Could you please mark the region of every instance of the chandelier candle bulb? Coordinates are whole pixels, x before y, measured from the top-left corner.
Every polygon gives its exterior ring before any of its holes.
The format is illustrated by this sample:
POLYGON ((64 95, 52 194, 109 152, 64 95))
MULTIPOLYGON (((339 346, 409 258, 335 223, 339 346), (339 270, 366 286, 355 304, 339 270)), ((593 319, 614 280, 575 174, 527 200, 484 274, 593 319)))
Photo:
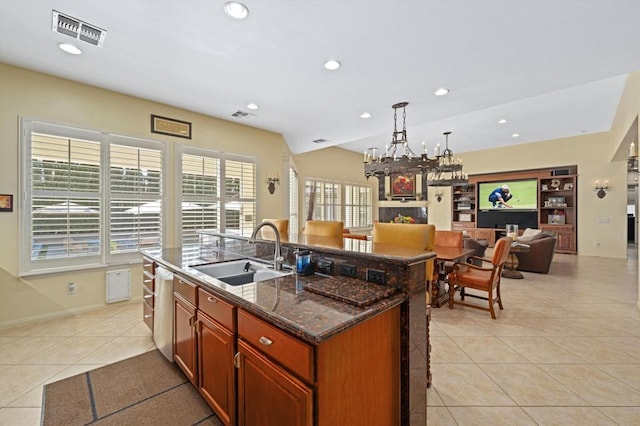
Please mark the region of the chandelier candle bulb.
POLYGON ((440 144, 438 143, 435 148, 434 150, 435 152, 435 157, 440 156, 440 144))

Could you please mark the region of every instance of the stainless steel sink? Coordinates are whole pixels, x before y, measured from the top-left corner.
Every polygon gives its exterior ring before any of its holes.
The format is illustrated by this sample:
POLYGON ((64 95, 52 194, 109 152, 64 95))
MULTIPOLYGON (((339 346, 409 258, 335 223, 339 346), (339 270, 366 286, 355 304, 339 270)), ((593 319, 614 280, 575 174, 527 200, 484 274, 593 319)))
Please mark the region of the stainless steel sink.
POLYGON ((289 275, 293 272, 289 271, 276 271, 266 264, 247 259, 246 259, 202 265, 196 265, 191 268, 231 285, 239 285, 271 279, 289 275))

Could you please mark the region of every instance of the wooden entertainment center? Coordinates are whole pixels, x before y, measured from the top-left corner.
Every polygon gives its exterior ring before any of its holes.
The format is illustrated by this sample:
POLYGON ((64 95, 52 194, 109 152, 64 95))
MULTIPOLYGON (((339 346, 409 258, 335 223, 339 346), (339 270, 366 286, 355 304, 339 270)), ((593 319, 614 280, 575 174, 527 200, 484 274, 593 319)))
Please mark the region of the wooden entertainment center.
POLYGON ((577 254, 577 165, 569 166, 475 175, 470 175, 468 185, 452 186, 452 229, 466 231, 472 238, 488 240, 490 247, 504 232, 504 226, 496 222, 519 223, 520 233, 527 227, 536 227, 543 230, 555 232, 557 236, 556 252, 577 254), (498 186, 504 181, 536 180, 537 184, 536 207, 525 211, 513 209, 480 209, 479 184, 488 183, 498 186), (494 226, 483 226, 479 221, 479 215, 499 217, 493 221, 494 226))

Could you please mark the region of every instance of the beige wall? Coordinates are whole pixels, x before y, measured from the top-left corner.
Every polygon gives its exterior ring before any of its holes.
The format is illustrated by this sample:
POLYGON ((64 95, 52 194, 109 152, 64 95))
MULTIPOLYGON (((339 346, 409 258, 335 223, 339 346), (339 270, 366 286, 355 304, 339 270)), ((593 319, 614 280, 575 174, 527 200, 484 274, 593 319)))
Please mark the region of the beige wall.
MULTIPOLYGON (((18 251, 19 203, 18 190, 19 168, 19 146, 18 133, 20 116, 48 122, 62 123, 84 128, 163 142, 166 146, 168 162, 166 197, 169 207, 175 202, 174 173, 175 148, 177 144, 210 148, 217 151, 257 157, 258 183, 258 217, 281 217, 284 213, 283 191, 279 190, 272 195, 267 192, 266 178, 275 174, 282 177, 282 159, 291 154, 281 135, 241 125, 153 102, 6 65, 0 63, 0 193, 15 195, 14 212, 0 214, 0 233, 2 240, 0 247, 0 326, 104 306, 105 302, 105 269, 47 275, 22 279, 18 278, 18 251), (191 140, 177 138, 150 133, 150 114, 169 117, 191 122, 193 135, 191 140), (67 283, 73 281, 77 288, 76 295, 66 295, 67 283)), ((132 298, 141 298, 141 267, 137 264, 132 266, 132 298)), ((173 209, 169 209, 169 216, 165 246, 175 246, 175 224, 173 218, 173 209)))
POLYGON ((378 219, 378 202, 377 198, 378 190, 378 182, 376 178, 370 178, 368 181, 364 176, 364 170, 362 162, 362 154, 335 147, 326 148, 294 156, 294 161, 298 169, 299 194, 299 210, 301 217, 299 223, 300 228, 303 227, 306 219, 305 215, 304 196, 304 184, 306 179, 313 178, 319 178, 337 182, 350 183, 364 185, 371 185, 373 196, 374 219, 378 219))
MULTIPOLYGON (((169 159, 168 176, 172 176, 176 144, 182 143, 237 154, 255 156, 258 160, 258 217, 280 217, 285 214, 285 181, 272 196, 266 191, 266 177, 275 174, 284 177, 283 160, 291 154, 280 135, 160 104, 6 65, 0 63, 0 193, 18 194, 18 120, 20 116, 165 142, 169 159), (189 141, 149 133, 150 114, 172 117, 193 123, 193 139, 189 141)), ((640 111, 640 72, 630 75, 611 132, 574 137, 462 154, 466 173, 472 174, 577 164, 579 169, 578 188, 578 240, 579 254, 622 258, 626 257, 626 166, 624 161, 612 161, 629 127, 640 111), (613 190, 601 201, 592 190, 594 180, 609 180, 613 190), (507 160, 499 167, 493 160, 496 155, 507 160)), ((105 306, 105 269, 70 273, 54 274, 23 279, 17 278, 18 252, 18 198, 13 213, 0 213, 0 232, 3 242, 0 246, 0 326, 105 306), (77 295, 66 296, 66 284, 70 281, 76 282, 77 295)), ((376 178, 365 180, 360 154, 332 147, 294 156, 294 162, 299 173, 301 216, 305 178, 323 178, 337 181, 371 185, 375 195, 378 186, 376 178)), ((445 188, 442 203, 435 202, 435 188, 429 188, 429 221, 442 229, 449 229, 451 220, 451 189, 445 188)), ((133 298, 141 298, 141 273, 138 265, 132 265, 133 298)), ((174 245, 175 224, 171 221, 166 246, 174 245)), ((175 198, 175 192, 171 183, 167 186, 166 197, 171 206, 175 198)), ((374 200, 374 218, 377 218, 377 200, 374 200)))

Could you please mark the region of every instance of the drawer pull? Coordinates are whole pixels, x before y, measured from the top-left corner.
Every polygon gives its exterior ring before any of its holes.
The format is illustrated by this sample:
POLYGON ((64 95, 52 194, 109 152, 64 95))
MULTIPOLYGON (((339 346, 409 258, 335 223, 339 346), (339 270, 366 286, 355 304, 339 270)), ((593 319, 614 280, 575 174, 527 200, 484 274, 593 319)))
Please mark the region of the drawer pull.
POLYGON ((211 296, 209 296, 208 298, 207 296, 207 301, 213 303, 217 303, 217 300, 215 299, 211 296))
POLYGON ((143 280, 143 283, 147 284, 148 283, 152 283, 152 280, 150 279, 147 279, 143 280))
POLYGON ((144 315, 144 318, 147 319, 152 317, 152 314, 148 314, 144 315))
POLYGON ((240 367, 240 359, 239 361, 240 356, 240 352, 239 352, 237 353, 236 353, 233 359, 233 363, 235 367, 239 369, 240 367))
POLYGON ((266 346, 269 346, 273 344, 273 341, 268 338, 264 336, 261 336, 259 340, 260 343, 266 346))
POLYGON ((149 295, 144 295, 143 298, 145 299, 149 299, 153 297, 153 294, 149 295))

